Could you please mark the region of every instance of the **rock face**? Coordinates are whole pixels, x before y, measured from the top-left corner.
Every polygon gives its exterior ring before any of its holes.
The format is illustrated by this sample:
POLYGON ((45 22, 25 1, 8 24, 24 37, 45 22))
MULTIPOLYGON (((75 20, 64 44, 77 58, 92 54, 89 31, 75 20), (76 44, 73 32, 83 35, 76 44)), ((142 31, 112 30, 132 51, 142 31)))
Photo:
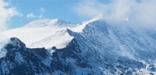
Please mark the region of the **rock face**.
POLYGON ((101 20, 99 20, 94 22, 88 23, 85 27, 82 32, 75 32, 69 29, 67 29, 67 31, 70 35, 74 37, 68 44, 65 48, 59 49, 55 48, 57 47, 52 47, 51 49, 39 48, 27 48, 25 44, 17 38, 10 38, 10 42, 6 44, 4 48, 2 48, 6 53, 5 57, 0 58, 0 75, 155 75, 156 69, 155 61, 156 55, 155 56, 156 51, 156 47, 155 46, 156 42, 156 38, 154 36, 155 31, 149 31, 141 30, 143 29, 138 30, 135 28, 127 26, 122 26, 110 25, 101 20))
POLYGON ((42 48, 33 48, 35 49, 26 48, 24 43, 19 40, 20 39, 15 38, 11 38, 10 41, 4 48, 7 52, 6 56, 0 59, 0 74, 3 75, 40 75, 62 75, 60 74, 67 75, 75 75, 79 74, 92 75, 91 73, 95 71, 90 69, 93 67, 88 63, 87 58, 81 56, 81 52, 75 40, 71 41, 71 42, 66 48, 58 50, 58 49, 51 55, 46 49, 42 48))
POLYGON ((24 43, 22 43, 19 39, 15 38, 11 38, 9 43, 4 47, 7 51, 7 52, 6 56, 0 59, 1 66, 0 73, 2 75, 28 75, 43 74, 47 72, 49 72, 50 66, 46 66, 48 62, 48 61, 46 62, 43 60, 49 60, 50 62, 51 58, 50 56, 49 56, 47 51, 43 48, 39 49, 40 48, 32 49, 26 48, 24 43), (45 64, 43 63, 45 62, 45 64))

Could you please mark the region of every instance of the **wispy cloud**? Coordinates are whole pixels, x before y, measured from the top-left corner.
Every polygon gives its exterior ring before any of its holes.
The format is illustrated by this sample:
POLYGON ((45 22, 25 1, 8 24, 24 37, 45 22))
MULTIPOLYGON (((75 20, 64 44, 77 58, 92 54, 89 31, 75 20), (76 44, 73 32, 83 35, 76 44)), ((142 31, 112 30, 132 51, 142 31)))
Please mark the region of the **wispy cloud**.
POLYGON ((29 13, 25 16, 28 18, 36 18, 36 15, 32 12, 29 13))
POLYGON ((39 14, 37 14, 33 12, 27 13, 26 16, 28 19, 36 19, 43 18, 46 11, 45 8, 40 8, 39 10, 39 14))
POLYGON ((84 0, 84 1, 78 4, 75 8, 76 12, 81 16, 89 17, 91 18, 96 16, 103 15, 104 19, 106 19, 110 21, 118 21, 116 22, 123 21, 127 21, 134 24, 147 26, 151 25, 150 26, 156 25, 156 0, 111 0, 110 2, 106 3, 102 3, 97 0, 84 0))
POLYGON ((0 31, 6 29, 7 27, 7 22, 14 16, 18 15, 19 14, 16 10, 16 8, 12 7, 9 6, 8 3, 5 2, 5 0, 0 0, 0 31))

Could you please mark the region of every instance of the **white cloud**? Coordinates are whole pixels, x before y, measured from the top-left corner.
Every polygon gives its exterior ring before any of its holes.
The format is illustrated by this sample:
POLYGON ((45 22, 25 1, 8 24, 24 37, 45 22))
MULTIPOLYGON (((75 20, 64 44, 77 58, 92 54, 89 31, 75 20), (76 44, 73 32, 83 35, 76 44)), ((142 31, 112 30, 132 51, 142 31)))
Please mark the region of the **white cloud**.
POLYGON ((36 14, 32 12, 28 13, 26 16, 26 18, 31 19, 38 19, 43 17, 43 14, 42 13, 38 14, 36 14))
POLYGON ((11 18, 14 16, 18 14, 18 13, 14 7, 9 7, 9 5, 4 1, 6 0, 0 0, 0 31, 6 29, 7 27, 7 23, 10 19, 11 18))
POLYGON ((32 13, 29 13, 25 16, 28 18, 36 18, 36 15, 35 14, 31 12, 32 13))
POLYGON ((33 12, 28 13, 26 16, 28 18, 35 19, 38 18, 36 19, 40 18, 44 18, 43 17, 46 11, 45 8, 40 8, 39 10, 39 14, 37 14, 33 12))
POLYGON ((125 20, 131 23, 145 26, 150 26, 148 25, 152 26, 152 25, 156 26, 156 0, 112 0, 112 1, 108 3, 102 3, 97 1, 99 0, 86 0, 78 4, 75 8, 76 12, 81 16, 89 17, 91 18, 99 15, 103 15, 104 19, 106 19, 110 21, 117 21, 117 22, 121 21, 125 21, 125 20))

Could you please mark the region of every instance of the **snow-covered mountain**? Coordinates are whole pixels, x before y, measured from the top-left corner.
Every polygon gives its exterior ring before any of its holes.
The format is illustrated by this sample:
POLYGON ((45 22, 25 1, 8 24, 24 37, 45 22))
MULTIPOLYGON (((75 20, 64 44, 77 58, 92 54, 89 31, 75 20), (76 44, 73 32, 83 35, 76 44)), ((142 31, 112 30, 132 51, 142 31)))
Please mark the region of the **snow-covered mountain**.
POLYGON ((51 19, 53 20, 48 19, 44 19, 42 20, 36 20, 32 22, 27 24, 23 27, 9 30, 2 33, 3 37, 0 38, 0 39, 4 39, 8 38, 7 39, 12 37, 16 37, 18 38, 25 43, 27 47, 32 48, 40 48, 44 47, 46 48, 50 48, 54 46, 56 46, 58 48, 63 48, 67 43, 71 41, 73 37, 70 36, 66 31, 67 27, 72 25, 65 23, 67 22, 60 21, 56 19, 51 19))
POLYGON ((156 43, 155 30, 149 30, 147 29, 134 27, 133 25, 127 25, 127 23, 123 23, 119 25, 117 24, 111 24, 107 22, 100 18, 96 18, 76 25, 69 24, 65 22, 57 20, 39 20, 32 22, 28 24, 23 27, 6 31, 1 33, 5 38, 1 37, 0 40, 4 40, 9 39, 1 48, 0 69, 0 75, 156 75, 156 67, 155 63, 156 55, 156 49, 155 45, 156 43))

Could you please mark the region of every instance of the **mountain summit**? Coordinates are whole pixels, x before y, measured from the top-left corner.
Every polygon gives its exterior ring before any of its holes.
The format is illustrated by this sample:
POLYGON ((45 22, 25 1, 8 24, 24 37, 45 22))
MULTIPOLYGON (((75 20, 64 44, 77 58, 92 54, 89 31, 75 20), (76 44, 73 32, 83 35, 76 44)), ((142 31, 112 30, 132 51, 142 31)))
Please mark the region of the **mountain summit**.
POLYGON ((43 27, 47 26, 52 27, 58 27, 56 26, 61 27, 69 26, 71 24, 69 23, 68 23, 62 20, 56 19, 38 19, 40 20, 35 20, 25 25, 24 27, 43 27))
MULTIPOLYGON (((8 38, 8 39, 12 37, 16 37, 23 41, 26 45, 27 47, 32 48, 40 48, 44 47, 47 48, 51 48, 52 46, 56 46, 57 48, 61 48, 65 47, 68 42, 72 40, 73 36, 72 38, 66 31, 66 29, 70 27, 71 25, 72 24, 67 24, 67 23, 57 19, 51 19, 53 20, 47 19, 43 19, 45 20, 36 20, 27 24, 23 27, 18 28, 9 30, 7 31, 2 32, 4 38, 8 38)), ((1 37, 0 39, 1 41, 1 37)))

